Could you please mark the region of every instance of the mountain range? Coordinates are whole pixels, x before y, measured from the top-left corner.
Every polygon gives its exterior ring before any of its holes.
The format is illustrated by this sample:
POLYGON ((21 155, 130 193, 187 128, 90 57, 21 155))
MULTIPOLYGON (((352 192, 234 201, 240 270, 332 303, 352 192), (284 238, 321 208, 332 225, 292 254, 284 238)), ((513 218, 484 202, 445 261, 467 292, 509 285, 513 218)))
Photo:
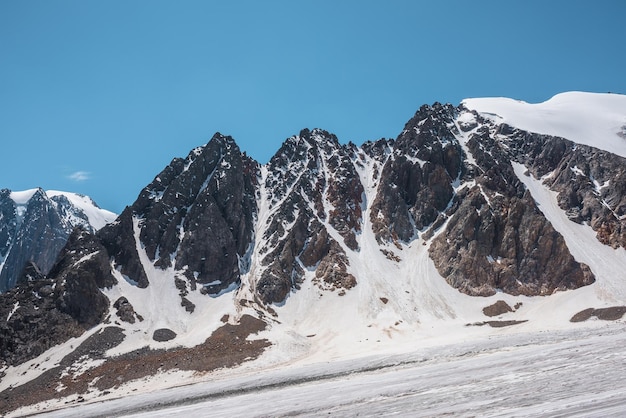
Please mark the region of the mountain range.
POLYGON ((568 92, 536 105, 503 98, 465 100, 457 106, 437 103, 422 106, 394 139, 342 144, 335 135, 321 129, 305 130, 287 139, 267 164, 260 164, 241 151, 233 138, 217 132, 206 145, 195 148, 184 158, 174 158, 116 219, 80 195, 39 190, 18 193, 0 190, 0 273, 0 349, 2 364, 0 389, 6 412, 25 405, 62 399, 120 396, 127 384, 159 373, 200 372, 253 363, 260 369, 302 359, 312 362, 360 355, 385 348, 419 344, 424 339, 453 335, 474 337, 507 330, 549 329, 576 326, 590 318, 619 319, 626 310, 626 97, 621 95, 568 92))

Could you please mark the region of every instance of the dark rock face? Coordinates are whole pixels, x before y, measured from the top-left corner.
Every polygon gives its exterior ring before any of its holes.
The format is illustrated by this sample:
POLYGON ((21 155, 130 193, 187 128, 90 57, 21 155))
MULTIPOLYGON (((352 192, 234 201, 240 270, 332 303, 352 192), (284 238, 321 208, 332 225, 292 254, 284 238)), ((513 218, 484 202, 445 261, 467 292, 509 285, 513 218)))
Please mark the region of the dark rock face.
POLYGON ((510 199, 494 209, 489 207, 479 191, 475 189, 468 192, 463 202, 448 223, 445 231, 434 240, 430 248, 430 253, 439 271, 452 286, 470 295, 485 296, 494 294, 497 290, 516 295, 546 295, 558 290, 579 287, 593 282, 593 276, 587 266, 577 263, 570 254, 563 239, 542 215, 528 194, 521 198, 510 199))
POLYGON ((0 204, 3 217, 8 214, 7 218, 2 220, 8 224, 4 231, 0 231, 4 239, 3 246, 8 253, 2 254, 6 257, 4 267, 0 274, 0 292, 12 288, 28 262, 32 261, 44 274, 48 272, 54 263, 59 253, 65 244, 70 232, 60 215, 54 208, 43 190, 39 189, 28 202, 27 206, 19 208, 13 201, 8 198, 8 191, 4 191, 5 201, 0 204))
POLYGON ((604 244, 614 247, 626 247, 626 159, 617 155, 583 145, 573 143, 565 139, 529 133, 512 128, 508 128, 512 142, 517 150, 516 158, 526 166, 537 179, 546 176, 544 183, 558 193, 558 203, 572 221, 579 223, 587 223, 596 231, 598 240, 604 244))
POLYGON ((453 196, 452 182, 463 174, 463 151, 450 128, 456 112, 452 106, 436 104, 432 107, 423 106, 406 125, 404 130, 396 140, 393 153, 384 166, 376 200, 373 203, 371 214, 372 227, 379 243, 399 240, 406 242, 416 237, 418 232, 434 222, 441 211, 446 208, 453 196))
POLYGON ((141 192, 136 202, 124 211, 117 222, 103 229, 99 235, 122 272, 141 287, 147 287, 149 282, 137 252, 136 233, 150 260, 156 267, 165 268, 172 266, 181 271, 194 289, 197 283, 206 285, 209 293, 216 293, 239 281, 239 258, 245 256, 253 235, 253 221, 256 215, 255 189, 258 173, 258 164, 240 152, 233 139, 217 133, 207 145, 193 150, 186 159, 176 158, 141 192))
POLYGON ((108 254, 115 260, 116 267, 120 268, 121 273, 127 277, 129 281, 136 283, 138 287, 143 288, 148 286, 148 279, 140 260, 134 235, 134 225, 132 212, 131 208, 126 207, 117 220, 98 231, 98 236, 103 245, 107 250, 108 254))
POLYGON ((467 294, 485 296, 494 294, 497 290, 516 295, 547 295, 557 290, 574 289, 594 282, 594 277, 588 267, 575 261, 569 251, 562 236, 554 230, 517 177, 511 165, 510 143, 502 144, 496 137, 507 130, 496 130, 486 124, 477 129, 470 137, 467 146, 475 161, 475 166, 467 171, 473 174, 472 179, 476 184, 459 190, 446 214, 449 219, 444 231, 434 239, 430 248, 430 255, 440 273, 454 287, 467 294))
MULTIPOLYGON (((436 103, 432 106, 423 106, 408 123, 393 145, 393 150, 383 165, 376 198, 372 204, 370 219, 378 243, 399 243, 414 240, 422 231, 424 240, 438 234, 430 246, 430 255, 440 273, 452 286, 471 295, 492 295, 498 290, 513 294, 543 295, 592 283, 594 278, 587 266, 577 263, 570 254, 562 237, 551 226, 517 177, 510 162, 523 154, 530 155, 529 151, 514 149, 514 130, 506 126, 495 126, 476 115, 473 123, 458 123, 457 116, 466 109, 436 103), (471 153, 472 163, 468 163, 467 151, 471 153), (464 146, 459 137, 468 137, 464 146)), ((559 152, 547 150, 551 158, 548 163, 537 157, 535 164, 552 164, 559 152)), ((377 150, 370 143, 367 150, 377 150)))
POLYGON ((21 283, 25 282, 45 279, 45 275, 41 271, 36 264, 31 261, 29 261, 22 271, 22 275, 18 279, 17 283, 21 283))
POLYGON ((304 269, 317 266, 316 275, 320 285, 326 284, 329 289, 340 288, 350 288, 356 284, 356 278, 347 272, 347 260, 344 249, 338 239, 350 250, 358 250, 356 235, 361 229, 361 204, 364 190, 351 158, 350 146, 341 146, 335 136, 321 130, 303 130, 300 135, 288 139, 269 163, 265 187, 270 214, 265 224, 266 228, 263 238, 267 244, 261 249, 262 265, 266 267, 256 285, 256 292, 263 303, 282 302, 292 288, 297 288, 304 275, 304 269), (326 225, 333 229, 331 234, 326 225))
POLYGON ((0 260, 4 260, 7 256, 10 250, 12 242, 16 232, 17 227, 16 206, 14 201, 10 197, 10 190, 6 189, 0 189, 0 260))
POLYGON ((60 310, 57 306, 57 302, 60 303, 62 289, 57 289, 53 280, 40 280, 23 283, 19 286, 8 291, 0 297, 0 350, 0 358, 9 365, 16 365, 35 357, 41 354, 52 346, 63 342, 70 338, 81 335, 84 330, 77 321, 68 314, 60 310), (42 292, 47 297, 41 297, 42 292))

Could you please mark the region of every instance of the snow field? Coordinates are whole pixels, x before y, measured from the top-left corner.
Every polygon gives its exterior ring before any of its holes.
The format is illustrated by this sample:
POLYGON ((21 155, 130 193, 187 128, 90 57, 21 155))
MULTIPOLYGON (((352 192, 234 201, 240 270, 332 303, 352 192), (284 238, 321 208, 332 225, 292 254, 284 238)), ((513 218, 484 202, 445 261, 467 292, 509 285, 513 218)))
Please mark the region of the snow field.
MULTIPOLYGON (((359 358, 267 369, 260 373, 254 370, 218 371, 210 378, 192 385, 163 389, 160 379, 152 378, 142 382, 145 393, 44 413, 45 417, 117 416, 152 417, 179 416, 198 417, 207 415, 252 417, 273 416, 371 416, 392 415, 424 417, 450 414, 465 416, 574 416, 597 417, 620 416, 626 406, 626 388, 621 384, 626 362, 624 322, 605 324, 601 327, 483 337, 469 341, 459 341, 444 346, 416 347, 409 351, 386 354, 377 353, 359 358)), ((41 412, 31 406, 17 413, 41 412)))

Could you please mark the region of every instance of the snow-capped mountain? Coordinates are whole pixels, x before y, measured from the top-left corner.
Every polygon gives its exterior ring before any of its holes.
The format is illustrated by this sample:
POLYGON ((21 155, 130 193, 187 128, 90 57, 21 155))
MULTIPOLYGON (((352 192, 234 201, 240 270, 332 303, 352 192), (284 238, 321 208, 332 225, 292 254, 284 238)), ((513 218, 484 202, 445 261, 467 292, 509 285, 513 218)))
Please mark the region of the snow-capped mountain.
POLYGON ((622 318, 626 297, 626 95, 565 93, 537 106, 507 99, 467 99, 458 106, 438 104, 422 106, 395 139, 383 139, 361 145, 341 144, 335 136, 321 129, 305 130, 287 139, 268 164, 259 164, 242 152, 232 138, 216 133, 208 143, 191 151, 186 158, 175 158, 116 220, 95 232, 75 231, 46 277, 14 288, 0 298, 0 351, 6 364, 0 387, 9 409, 24 404, 78 395, 95 397, 119 388, 122 383, 173 370, 183 374, 234 366, 251 360, 260 369, 296 361, 316 362, 415 345, 454 335, 470 338, 502 331, 500 327, 515 325, 516 331, 573 327, 583 318, 622 318), (26 314, 34 325, 26 332, 19 325, 26 314), (40 340, 39 335, 52 335, 50 323, 58 327, 55 336, 40 340))
POLYGON ((38 188, 24 191, 11 191, 7 189, 0 190, 0 292, 10 289, 21 279, 27 280, 26 274, 48 274, 73 229, 79 226, 93 233, 115 219, 115 214, 100 208, 88 197, 74 193, 57 191, 45 191, 38 188))

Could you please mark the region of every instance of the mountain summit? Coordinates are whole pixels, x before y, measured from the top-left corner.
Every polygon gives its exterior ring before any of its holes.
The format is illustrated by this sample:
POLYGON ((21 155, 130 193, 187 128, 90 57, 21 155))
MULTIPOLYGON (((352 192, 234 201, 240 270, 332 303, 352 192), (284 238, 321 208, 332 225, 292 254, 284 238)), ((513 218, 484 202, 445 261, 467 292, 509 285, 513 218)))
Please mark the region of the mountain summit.
MULTIPOLYGON (((626 304, 626 158, 626 96, 569 92, 537 106, 503 99, 468 99, 458 106, 437 103, 421 107, 396 138, 356 144, 341 144, 334 135, 321 129, 304 130, 286 140, 268 164, 261 165, 242 152, 232 138, 218 133, 206 144, 167 165, 115 221, 97 230, 75 230, 54 265, 38 279, 5 293, 0 301, 0 346, 7 376, 14 376, 52 346, 67 354, 36 380, 41 386, 58 377, 64 382, 57 392, 43 393, 35 400, 108 391, 121 383, 107 378, 113 369, 123 382, 171 369, 205 371, 265 356, 268 363, 309 356, 344 356, 402 342, 412 343, 438 329, 460 333, 483 332, 467 325, 560 327, 581 310, 626 304), (51 321, 69 332, 49 337, 51 321), (107 347, 86 355, 92 362, 85 365, 85 345, 107 347), (26 331, 20 327, 27 315, 34 325, 26 331), (142 367, 129 367, 140 356, 142 367)), ((33 401, 28 377, 11 379, 13 389, 0 385, 16 404, 33 401)))

